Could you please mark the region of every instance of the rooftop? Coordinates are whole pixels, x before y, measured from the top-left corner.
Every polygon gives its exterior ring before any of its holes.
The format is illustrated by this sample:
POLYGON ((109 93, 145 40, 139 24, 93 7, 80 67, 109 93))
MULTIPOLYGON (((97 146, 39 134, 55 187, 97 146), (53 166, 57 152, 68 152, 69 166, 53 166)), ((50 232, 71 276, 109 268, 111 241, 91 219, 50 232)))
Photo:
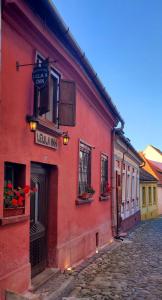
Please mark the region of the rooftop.
POLYGON ((30 7, 34 12, 35 14, 39 16, 56 36, 73 57, 80 65, 93 84, 94 84, 102 99, 108 107, 114 117, 124 125, 124 121, 112 100, 99 78, 97 74, 86 57, 84 52, 83 52, 78 44, 72 35, 68 27, 67 27, 52 1, 48 0, 39 0, 39 6, 37 1, 29 0, 24 0, 30 7))
POLYGON ((152 175, 148 172, 142 168, 140 170, 140 181, 152 182, 153 181, 157 182, 158 180, 152 175))

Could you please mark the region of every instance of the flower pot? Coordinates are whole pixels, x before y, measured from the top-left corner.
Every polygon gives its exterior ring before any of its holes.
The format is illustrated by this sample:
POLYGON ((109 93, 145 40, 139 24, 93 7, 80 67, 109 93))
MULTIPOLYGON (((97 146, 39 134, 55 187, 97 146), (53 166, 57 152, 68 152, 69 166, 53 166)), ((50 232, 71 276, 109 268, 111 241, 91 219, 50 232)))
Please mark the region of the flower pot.
POLYGON ((15 208, 4 208, 3 212, 3 216, 6 217, 10 217, 24 214, 25 210, 25 208, 23 207, 19 207, 15 208))
POLYGON ((80 195, 79 194, 79 198, 83 199, 87 199, 92 198, 93 194, 92 193, 88 193, 86 192, 84 193, 80 195))
POLYGON ((100 195, 103 197, 109 197, 110 195, 110 193, 109 192, 105 192, 100 195))

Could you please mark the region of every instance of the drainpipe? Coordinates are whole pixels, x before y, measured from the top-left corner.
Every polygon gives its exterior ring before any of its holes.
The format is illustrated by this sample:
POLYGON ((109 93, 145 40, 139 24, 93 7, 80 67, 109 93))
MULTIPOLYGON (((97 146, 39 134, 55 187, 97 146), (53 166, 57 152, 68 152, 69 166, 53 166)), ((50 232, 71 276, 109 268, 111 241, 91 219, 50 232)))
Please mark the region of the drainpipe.
POLYGON ((117 222, 117 210, 116 193, 116 186, 115 169, 115 159, 114 155, 115 143, 115 132, 123 132, 124 125, 124 121, 122 120, 120 120, 121 126, 118 128, 116 128, 117 124, 112 130, 112 141, 111 145, 112 145, 111 151, 112 163, 111 177, 112 195, 112 203, 111 207, 112 213, 112 234, 114 238, 117 234, 117 228, 116 230, 117 222))

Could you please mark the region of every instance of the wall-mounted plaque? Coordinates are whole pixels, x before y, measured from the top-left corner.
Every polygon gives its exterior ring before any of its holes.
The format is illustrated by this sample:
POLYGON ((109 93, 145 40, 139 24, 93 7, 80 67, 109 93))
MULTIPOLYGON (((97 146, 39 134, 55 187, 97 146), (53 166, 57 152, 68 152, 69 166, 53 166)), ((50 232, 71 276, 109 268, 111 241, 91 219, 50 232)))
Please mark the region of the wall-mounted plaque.
POLYGON ((57 138, 42 132, 38 130, 36 130, 35 135, 35 143, 38 144, 42 145, 43 146, 55 149, 59 148, 58 147, 58 142, 57 138))

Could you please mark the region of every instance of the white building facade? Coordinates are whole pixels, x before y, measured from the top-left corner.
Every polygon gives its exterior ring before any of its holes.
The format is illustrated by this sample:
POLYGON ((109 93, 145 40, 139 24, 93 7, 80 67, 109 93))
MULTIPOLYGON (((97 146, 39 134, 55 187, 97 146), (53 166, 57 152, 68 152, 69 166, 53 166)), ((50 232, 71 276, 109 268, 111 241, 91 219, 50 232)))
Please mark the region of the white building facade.
POLYGON ((140 208, 139 193, 140 189, 139 182, 139 167, 142 162, 142 160, 127 138, 125 138, 123 134, 117 132, 115 135, 114 158, 114 164, 116 184, 116 191, 114 199, 116 208, 116 214, 119 218, 116 218, 117 227, 117 231, 125 231, 131 228, 140 221, 140 208))

